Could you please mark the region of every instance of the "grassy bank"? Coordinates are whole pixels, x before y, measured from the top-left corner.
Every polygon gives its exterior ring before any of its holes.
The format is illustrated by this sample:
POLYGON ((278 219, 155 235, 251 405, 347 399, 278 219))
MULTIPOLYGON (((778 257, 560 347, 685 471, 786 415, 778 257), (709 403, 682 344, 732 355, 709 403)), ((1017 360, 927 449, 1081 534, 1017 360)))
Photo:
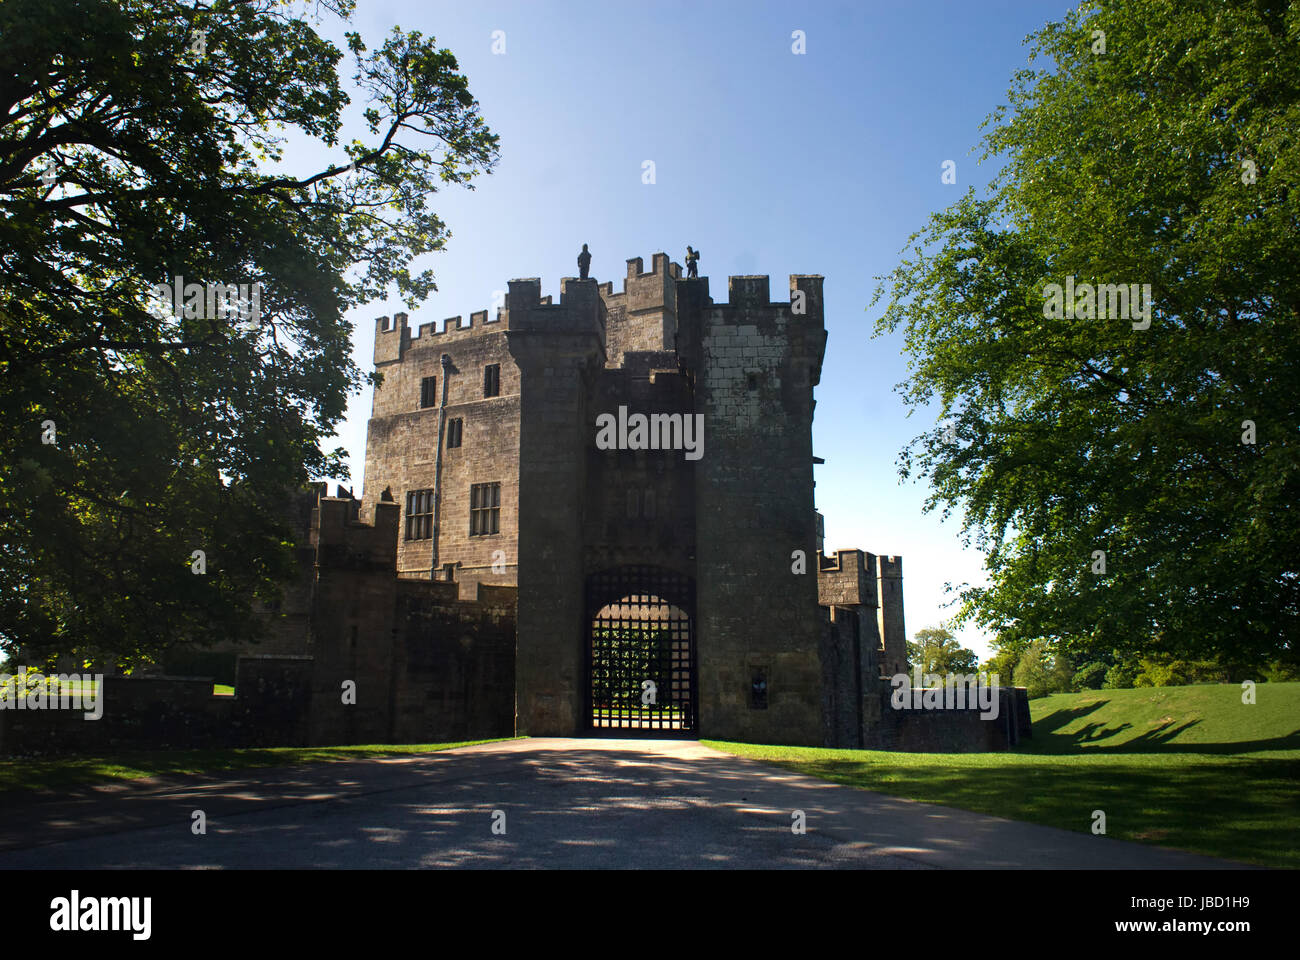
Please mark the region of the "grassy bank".
POLYGON ((1300 683, 1260 684, 1255 705, 1243 705, 1239 686, 1211 685, 1060 694, 1030 702, 1035 736, 1018 750, 996 754, 924 754, 769 746, 704 741, 719 749, 846 785, 1082 832, 1091 831, 1093 810, 1105 810, 1108 837, 1172 847, 1239 861, 1294 868, 1300 864, 1300 683))

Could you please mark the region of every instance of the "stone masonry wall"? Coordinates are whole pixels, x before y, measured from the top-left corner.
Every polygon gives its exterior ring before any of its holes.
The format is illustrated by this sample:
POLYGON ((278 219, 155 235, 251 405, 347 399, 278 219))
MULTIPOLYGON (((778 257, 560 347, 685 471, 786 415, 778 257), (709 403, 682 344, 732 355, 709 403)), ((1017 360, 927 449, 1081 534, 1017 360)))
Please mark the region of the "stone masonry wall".
POLYGON ((432 742, 512 735, 514 725, 515 588, 478 584, 399 579, 394 568, 399 517, 396 503, 376 503, 373 525, 348 519, 355 508, 351 503, 321 499, 309 740, 314 743, 432 742), (344 682, 355 682, 355 704, 343 703, 344 682))
POLYGON ((998 717, 983 717, 977 707, 968 706, 964 709, 894 709, 890 701, 892 689, 887 681, 880 681, 878 697, 882 705, 880 723, 865 728, 863 744, 865 748, 914 752, 980 752, 1003 751, 1032 736, 1027 707, 1027 695, 1024 688, 1000 688, 998 717))
POLYGON ((562 283, 561 305, 526 307, 524 291, 511 284, 512 313, 508 344, 521 373, 518 623, 516 674, 516 733, 531 736, 573 736, 586 729, 582 712, 585 701, 584 556, 583 523, 586 512, 588 435, 595 418, 590 397, 599 371, 604 367, 606 309, 594 282, 566 278, 562 283))
POLYGON ((907 671, 906 631, 903 612, 902 561, 901 556, 877 556, 877 567, 879 607, 878 612, 878 627, 885 653, 883 666, 886 674, 890 675, 907 671))
POLYGON ((705 415, 705 449, 696 469, 699 671, 701 736, 771 743, 822 744, 824 736, 820 623, 817 616, 816 526, 813 496, 811 433, 813 398, 825 344, 820 277, 790 277, 791 291, 803 294, 805 313, 795 314, 790 303, 771 303, 767 277, 731 277, 727 304, 713 304, 706 279, 677 281, 678 349, 696 376, 697 410, 705 415), (751 686, 765 678, 768 693, 765 707, 752 699, 751 686), (792 551, 803 550, 807 572, 792 574, 792 551))
MULTIPOLYGON (((686 460, 682 450, 601 450, 595 446, 595 420, 587 426, 586 446, 587 468, 586 512, 584 517, 585 569, 586 574, 630 564, 653 564, 693 577, 695 573, 695 461, 686 460)), ((622 369, 599 371, 591 413, 616 415, 620 406, 626 406, 628 413, 693 415, 694 403, 689 381, 677 370, 675 355, 664 352, 625 353, 629 366, 622 369)))
POLYGON ((403 576, 429 577, 434 541, 405 539, 406 495, 409 490, 434 489, 439 443, 439 407, 444 385, 443 353, 451 358, 442 442, 437 577, 442 578, 444 564, 456 563, 455 579, 474 583, 515 584, 517 558, 520 373, 505 343, 510 323, 508 309, 493 323, 486 323, 486 312, 472 315, 470 326, 460 327, 458 317, 445 321, 448 329, 438 334, 434 324, 422 324, 416 337, 410 337, 405 314, 398 314, 394 324, 380 317, 376 337, 376 369, 384 379, 374 392, 372 414, 367 431, 364 501, 368 514, 387 486, 403 512, 396 566, 403 576), (498 534, 470 536, 471 484, 498 483, 502 484, 498 534), (498 396, 484 397, 484 368, 491 363, 500 366, 500 388, 498 396), (460 447, 446 447, 446 422, 462 420, 462 441, 460 447), (436 377, 434 405, 421 409, 421 383, 425 377, 436 377))
POLYGON ((513 736, 514 730, 515 647, 517 589, 510 587, 401 581, 398 586, 398 644, 395 667, 394 721, 396 742, 451 741, 513 736))
POLYGON ((636 351, 670 351, 674 350, 677 325, 676 314, 675 281, 681 277, 681 266, 671 262, 665 253, 655 253, 652 258, 652 269, 643 273, 643 260, 639 258, 628 259, 622 293, 614 294, 611 283, 602 284, 599 289, 607 311, 606 354, 608 367, 623 367, 625 353, 636 351))

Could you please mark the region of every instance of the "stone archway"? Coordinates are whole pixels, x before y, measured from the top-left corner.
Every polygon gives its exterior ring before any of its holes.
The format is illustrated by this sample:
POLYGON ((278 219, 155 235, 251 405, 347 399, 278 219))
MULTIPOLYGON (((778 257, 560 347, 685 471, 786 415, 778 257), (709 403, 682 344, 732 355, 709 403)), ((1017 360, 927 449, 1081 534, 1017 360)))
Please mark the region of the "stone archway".
POLYGON ((698 691, 694 617, 695 611, 694 582, 686 576, 658 566, 628 565, 594 573, 586 579, 586 701, 584 721, 589 732, 630 736, 698 736, 698 691))

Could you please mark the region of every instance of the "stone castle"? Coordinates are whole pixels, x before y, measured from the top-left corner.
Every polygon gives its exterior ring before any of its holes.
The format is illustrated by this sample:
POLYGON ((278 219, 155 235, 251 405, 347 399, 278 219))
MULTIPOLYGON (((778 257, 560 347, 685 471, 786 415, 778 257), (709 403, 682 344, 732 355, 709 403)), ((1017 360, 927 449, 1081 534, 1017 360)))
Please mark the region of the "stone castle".
POLYGON ((712 300, 708 278, 682 279, 680 266, 657 252, 647 272, 641 258, 630 259, 620 292, 595 280, 563 279, 558 304, 532 279, 512 280, 501 311, 419 325, 413 336, 405 313, 377 320, 374 360, 380 375, 368 428, 362 513, 370 514, 390 497, 401 513, 395 562, 398 578, 454 582, 467 592, 484 585, 518 587, 514 731, 520 734, 571 736, 597 731, 678 731, 719 739, 854 746, 879 740, 879 676, 907 671, 901 558, 849 550, 826 556, 813 496, 812 418, 826 340, 821 276, 791 275, 788 299, 772 301, 767 276, 731 276, 725 303, 712 300), (617 640, 619 632, 650 638, 640 653, 617 640), (601 422, 618 425, 618 444, 600 443, 601 422), (697 449, 688 449, 692 423, 702 427, 697 449))
MULTIPOLYGON (((384 381, 375 391, 367 439, 363 512, 389 490, 403 510, 396 564, 399 576, 518 586, 517 730, 534 735, 575 735, 590 727, 591 632, 601 609, 626 597, 657 597, 685 614, 678 684, 687 727, 719 738, 822 743, 822 677, 818 604, 818 521, 813 502, 812 415, 825 343, 821 276, 792 276, 790 302, 771 302, 767 277, 732 277, 724 304, 711 300, 708 279, 682 280, 680 267, 657 253, 647 273, 640 258, 630 260, 621 292, 592 280, 564 279, 558 304, 542 294, 538 279, 512 280, 503 311, 446 320, 442 334, 426 323, 412 336, 405 314, 378 320, 374 362, 384 381), (630 415, 703 415, 703 454, 694 462, 680 449, 643 449, 598 450, 596 418, 624 409, 630 415), (753 683, 766 683, 766 706, 752 706, 753 683), (804 573, 792 573, 798 550, 805 558, 804 573)), ((890 604, 880 609, 885 661, 904 662, 900 561, 890 559, 871 572, 890 581, 890 604)), ((638 698, 643 677, 628 677, 638 698)))
POLYGON ((217 651, 229 666, 169 666, 169 673, 229 674, 236 696, 194 712, 203 678, 186 694, 141 694, 141 679, 122 694, 164 728, 179 723, 166 701, 188 703, 185 742, 312 743, 422 742, 500 736, 684 736, 778 744, 959 750, 1004 748, 1029 732, 1023 692, 1005 691, 999 721, 985 722, 972 710, 916 711, 890 709, 888 676, 907 671, 901 558, 845 549, 826 555, 814 500, 812 419, 826 341, 822 276, 791 275, 788 300, 772 301, 767 276, 731 276, 725 303, 712 300, 708 277, 684 279, 679 265, 657 252, 647 272, 640 258, 629 260, 621 292, 593 280, 563 279, 556 304, 536 279, 511 280, 503 309, 410 328, 406 313, 377 319, 374 355, 379 381, 368 426, 363 499, 315 490, 290 506, 298 532, 302 575, 267 618, 268 638, 257 650, 217 651), (353 702, 339 702, 347 684, 354 685, 353 702))

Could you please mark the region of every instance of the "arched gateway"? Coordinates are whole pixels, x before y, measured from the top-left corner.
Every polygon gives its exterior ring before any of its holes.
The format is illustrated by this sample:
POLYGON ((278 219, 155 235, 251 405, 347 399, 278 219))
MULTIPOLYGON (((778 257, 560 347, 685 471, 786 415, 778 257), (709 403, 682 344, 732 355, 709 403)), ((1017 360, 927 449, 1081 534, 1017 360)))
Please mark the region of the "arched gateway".
POLYGON ((694 631, 695 591, 692 578, 659 566, 629 565, 590 574, 586 583, 586 678, 585 723, 592 732, 658 736, 698 736, 698 701, 697 662, 694 631))

